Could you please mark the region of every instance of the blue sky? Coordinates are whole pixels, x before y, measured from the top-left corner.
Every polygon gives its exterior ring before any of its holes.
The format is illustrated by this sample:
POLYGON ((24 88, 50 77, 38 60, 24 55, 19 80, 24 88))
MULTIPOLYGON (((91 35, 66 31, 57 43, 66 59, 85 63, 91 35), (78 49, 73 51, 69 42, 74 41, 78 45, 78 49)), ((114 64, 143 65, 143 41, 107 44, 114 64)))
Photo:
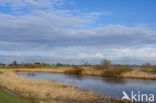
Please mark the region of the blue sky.
POLYGON ((73 9, 79 9, 89 11, 100 11, 105 13, 109 15, 107 16, 105 16, 105 15, 101 16, 99 20, 95 22, 98 24, 96 25, 102 25, 117 24, 121 24, 129 26, 144 25, 148 25, 152 27, 155 27, 156 25, 155 26, 156 18, 155 10, 156 11, 155 5, 156 7, 156 1, 152 0, 151 1, 143 0, 117 0, 119 1, 113 0, 74 0, 74 2, 76 2, 74 6, 72 5, 66 8, 73 9))
POLYGON ((155 15, 156 7, 156 1, 152 0, 148 1, 149 0, 13 0, 0 0, 0 58, 0 62, 10 63, 12 60, 16 60, 21 63, 22 62, 31 62, 32 60, 37 58, 37 61, 42 61, 46 58, 46 62, 50 63, 57 62, 70 63, 77 64, 81 64, 87 61, 93 64, 99 63, 103 59, 107 59, 112 60, 113 63, 132 64, 141 64, 147 62, 155 63, 156 57, 156 13, 155 15))

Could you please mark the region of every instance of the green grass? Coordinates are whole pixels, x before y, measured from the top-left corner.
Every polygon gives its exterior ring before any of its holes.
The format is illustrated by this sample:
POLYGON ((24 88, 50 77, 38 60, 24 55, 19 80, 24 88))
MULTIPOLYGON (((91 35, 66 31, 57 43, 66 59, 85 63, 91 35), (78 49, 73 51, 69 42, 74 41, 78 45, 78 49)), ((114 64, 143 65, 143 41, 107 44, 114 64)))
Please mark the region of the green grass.
POLYGON ((9 68, 9 66, 0 66, 0 68, 4 68, 5 70, 5 68, 9 68))
POLYGON ((1 88, 0 89, 0 103, 33 103, 31 101, 24 99, 20 97, 12 96, 14 95, 9 94, 6 92, 1 88))

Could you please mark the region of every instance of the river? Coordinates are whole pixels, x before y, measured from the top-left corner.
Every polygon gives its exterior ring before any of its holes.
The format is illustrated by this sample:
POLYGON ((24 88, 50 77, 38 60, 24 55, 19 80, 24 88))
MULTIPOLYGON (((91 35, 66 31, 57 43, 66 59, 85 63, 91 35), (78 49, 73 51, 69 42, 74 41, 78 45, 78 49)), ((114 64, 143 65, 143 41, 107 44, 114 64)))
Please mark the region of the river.
POLYGON ((86 76, 70 75, 66 74, 58 73, 40 72, 35 72, 31 73, 19 73, 18 75, 27 79, 36 80, 52 80, 59 83, 62 83, 70 85, 77 86, 79 89, 88 90, 88 89, 100 94, 105 95, 103 96, 108 96, 113 97, 122 98, 123 94, 121 93, 124 91, 128 94, 130 95, 132 91, 136 94, 154 94, 156 97, 156 80, 135 79, 125 78, 110 78, 104 77, 86 76))

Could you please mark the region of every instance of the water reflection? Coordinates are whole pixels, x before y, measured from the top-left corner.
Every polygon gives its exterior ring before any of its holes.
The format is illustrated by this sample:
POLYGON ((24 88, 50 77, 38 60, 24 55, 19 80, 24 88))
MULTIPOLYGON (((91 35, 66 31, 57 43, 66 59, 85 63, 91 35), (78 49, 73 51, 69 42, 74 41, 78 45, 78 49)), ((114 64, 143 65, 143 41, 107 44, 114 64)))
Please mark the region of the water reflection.
MULTIPOLYGON (((116 84, 126 84, 128 81, 124 79, 118 78, 119 79, 111 78, 102 78, 104 79, 99 79, 102 81, 107 83, 111 85, 116 84)), ((99 80, 98 78, 97 80, 99 80)))
POLYGON ((68 77, 71 78, 78 80, 84 80, 83 77, 84 76, 78 75, 69 75, 67 74, 68 77))

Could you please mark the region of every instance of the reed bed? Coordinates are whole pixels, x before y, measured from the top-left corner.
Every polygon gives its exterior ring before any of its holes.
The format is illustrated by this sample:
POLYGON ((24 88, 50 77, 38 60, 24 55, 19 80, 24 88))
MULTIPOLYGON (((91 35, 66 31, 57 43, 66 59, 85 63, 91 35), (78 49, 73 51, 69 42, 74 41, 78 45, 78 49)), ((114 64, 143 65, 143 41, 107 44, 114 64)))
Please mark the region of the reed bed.
POLYGON ((0 86, 8 90, 25 98, 31 99, 36 103, 125 103, 125 101, 121 101, 120 99, 115 99, 107 97, 105 97, 90 91, 77 90, 76 88, 72 86, 68 86, 63 84, 59 84, 52 81, 43 81, 31 80, 27 80, 23 78, 16 75, 16 73, 9 70, 0 70, 2 72, 0 75, 0 86))
POLYGON ((124 78, 129 78, 142 79, 147 79, 156 80, 156 75, 154 74, 144 72, 140 71, 130 71, 132 72, 128 72, 120 76, 124 78))
POLYGON ((72 67, 68 68, 63 68, 53 69, 37 68, 29 69, 31 68, 27 69, 29 68, 21 68, 15 69, 17 68, 12 69, 8 69, 15 72, 48 72, 63 73, 69 74, 80 75, 94 76, 109 77, 125 78, 129 78, 144 79, 151 79, 156 80, 156 74, 152 74, 148 72, 144 72, 137 69, 108 69, 102 70, 91 68, 75 67, 70 68, 72 67))

